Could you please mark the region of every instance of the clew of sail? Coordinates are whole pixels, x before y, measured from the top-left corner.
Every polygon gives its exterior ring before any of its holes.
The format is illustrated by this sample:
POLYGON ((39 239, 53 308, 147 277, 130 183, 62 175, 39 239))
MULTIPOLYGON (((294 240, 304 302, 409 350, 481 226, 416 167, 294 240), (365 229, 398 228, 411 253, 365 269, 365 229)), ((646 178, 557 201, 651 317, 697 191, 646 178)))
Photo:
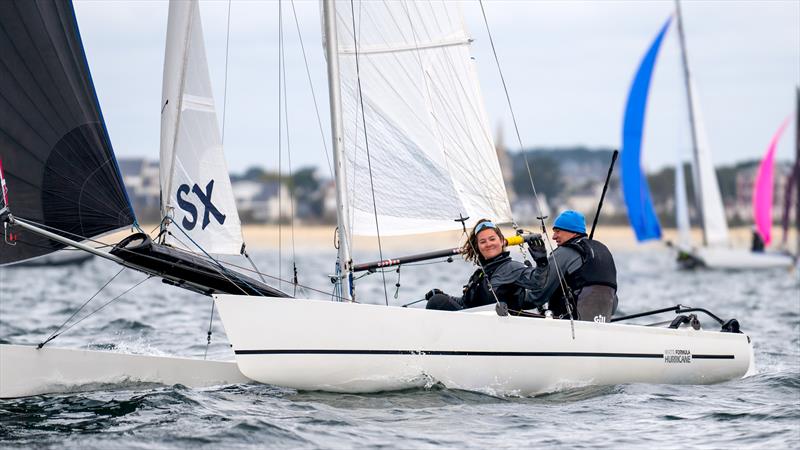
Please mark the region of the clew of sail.
MULTIPOLYGON (((5 2, 0 10, 0 52, 3 62, 0 66, 0 154, 8 191, 8 204, 14 216, 38 223, 63 236, 77 240, 93 237, 129 226, 136 220, 124 187, 96 95, 71 2, 36 2, 20 0, 5 2)), ((12 263, 39 256, 64 248, 63 244, 21 229, 14 229, 15 246, 0 238, 0 264, 12 263)))
POLYGON ((161 130, 160 172, 162 204, 162 215, 167 216, 189 236, 194 243, 188 241, 182 232, 174 232, 166 237, 166 243, 199 253, 198 245, 205 252, 219 254, 240 254, 243 242, 241 227, 224 156, 204 45, 198 1, 171 1, 169 8, 168 26, 162 92, 162 123, 161 130))
POLYGON ((458 5, 453 2, 355 1, 336 1, 339 65, 344 135, 345 166, 349 203, 347 211, 353 235, 398 235, 458 229, 462 226, 453 220, 461 215, 470 217, 471 224, 484 216, 500 222, 511 222, 511 211, 469 47, 470 43, 458 5))

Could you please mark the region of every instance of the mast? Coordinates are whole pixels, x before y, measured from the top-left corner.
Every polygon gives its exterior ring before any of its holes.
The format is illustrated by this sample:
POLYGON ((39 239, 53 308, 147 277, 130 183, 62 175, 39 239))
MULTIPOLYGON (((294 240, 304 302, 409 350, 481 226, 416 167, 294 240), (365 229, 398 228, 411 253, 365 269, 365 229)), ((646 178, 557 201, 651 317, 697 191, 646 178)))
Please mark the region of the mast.
POLYGON ((796 127, 795 132, 796 147, 794 172, 795 182, 795 216, 796 244, 795 252, 796 256, 800 258, 800 85, 797 89, 797 109, 795 113, 796 127))
POLYGON ((332 141, 334 152, 334 158, 336 189, 338 235, 339 241, 337 263, 337 282, 341 287, 341 295, 344 300, 353 300, 351 282, 352 264, 349 239, 350 231, 345 208, 347 201, 344 148, 343 144, 344 140, 341 107, 341 97, 339 75, 338 46, 336 26, 336 16, 334 0, 323 0, 323 19, 325 34, 325 41, 331 121, 332 141))
POLYGON ((676 8, 678 37, 681 51, 681 57, 685 84, 692 143, 693 156, 692 173, 695 202, 698 212, 699 225, 703 233, 703 246, 707 245, 708 241, 705 229, 702 188, 700 181, 699 154, 699 150, 693 98, 694 94, 692 89, 684 31, 680 4, 680 0, 675 0, 676 8))

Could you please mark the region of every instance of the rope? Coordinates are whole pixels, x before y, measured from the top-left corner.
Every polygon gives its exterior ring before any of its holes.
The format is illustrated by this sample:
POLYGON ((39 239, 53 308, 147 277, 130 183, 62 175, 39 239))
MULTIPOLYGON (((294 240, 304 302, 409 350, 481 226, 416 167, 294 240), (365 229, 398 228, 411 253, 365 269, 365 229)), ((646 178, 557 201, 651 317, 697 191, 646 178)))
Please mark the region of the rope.
MULTIPOLYGON (((514 127, 516 136, 521 150, 524 149, 518 125, 504 76, 500 64, 484 7, 483 0, 479 0, 480 5, 483 18, 498 71, 502 84, 514 127)), ((573 316, 569 299, 572 295, 568 291, 568 287, 565 279, 554 257, 553 259, 559 283, 566 302, 566 307, 570 318, 572 338, 575 339, 573 316)), ((528 161, 527 154, 523 151, 523 155, 527 171, 541 222, 542 232, 546 237, 546 229, 544 225, 544 217, 542 210, 541 202, 533 180, 532 172, 528 161)), ((552 255, 554 249, 552 243, 549 239, 545 239, 552 255)))
MULTIPOLYGON (((380 259, 383 260, 382 246, 376 200, 375 196, 374 179, 372 171, 368 137, 367 133, 361 82, 360 73, 358 43, 355 32, 353 35, 354 43, 354 51, 359 102, 361 109, 361 114, 362 124, 364 128, 364 138, 370 182, 370 187, 371 191, 376 230, 380 259)), ((354 10, 354 0, 350 0, 351 8, 351 17, 353 29, 356 30, 356 24, 354 10)), ((385 305, 389 305, 385 276, 382 272, 383 278, 383 288, 385 296, 385 305)))

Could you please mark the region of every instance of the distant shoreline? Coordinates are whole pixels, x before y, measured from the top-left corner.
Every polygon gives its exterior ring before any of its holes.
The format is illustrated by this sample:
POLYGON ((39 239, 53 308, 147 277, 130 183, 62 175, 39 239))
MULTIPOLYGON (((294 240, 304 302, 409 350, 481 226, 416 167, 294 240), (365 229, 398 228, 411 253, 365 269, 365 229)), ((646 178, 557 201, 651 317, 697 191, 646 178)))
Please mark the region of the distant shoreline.
MULTIPOLYGON (((326 249, 334 248, 336 226, 323 225, 305 225, 292 227, 288 225, 279 226, 271 225, 243 225, 242 230, 245 242, 249 250, 270 250, 288 246, 292 245, 292 234, 294 234, 294 247, 301 249, 315 248, 326 249)), ((384 251, 401 252, 406 253, 454 247, 463 242, 461 231, 451 231, 408 236, 384 236, 381 240, 381 246, 384 251)), ((664 246, 665 241, 675 241, 677 237, 677 229, 663 229, 663 240, 637 243, 632 229, 628 226, 616 225, 599 225, 594 236, 614 250, 634 251, 639 250, 645 251, 664 246)), ((738 227, 730 229, 732 247, 750 249, 752 231, 750 227, 738 227)), ((378 243, 375 237, 354 237, 353 247, 365 251, 378 251, 378 243)), ((130 233, 129 229, 104 237, 102 242, 114 244, 130 233)), ((773 227, 773 244, 768 248, 778 248, 781 237, 780 229, 773 227)), ((796 243, 795 230, 790 230, 788 244, 789 250, 796 251, 796 243)), ((693 228, 692 233, 693 242, 701 242, 702 236, 700 228, 693 228)), ((506 236, 513 235, 513 230, 509 227, 502 227, 506 236)), ((143 230, 153 230, 157 225, 140 225, 143 230)), ((521 227, 526 230, 536 231, 538 227, 521 227)))

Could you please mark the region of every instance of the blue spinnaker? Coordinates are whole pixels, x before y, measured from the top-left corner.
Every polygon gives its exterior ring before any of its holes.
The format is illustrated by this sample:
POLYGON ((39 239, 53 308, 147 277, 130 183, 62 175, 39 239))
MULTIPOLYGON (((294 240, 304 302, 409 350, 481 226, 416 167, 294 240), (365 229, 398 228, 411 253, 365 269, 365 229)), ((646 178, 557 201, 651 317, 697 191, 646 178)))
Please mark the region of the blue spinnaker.
POLYGON ((661 238, 661 228, 653 206, 645 174, 641 165, 641 148, 648 94, 653 70, 663 38, 668 30, 672 17, 670 17, 662 27, 641 62, 630 89, 626 107, 623 128, 623 140, 621 154, 622 186, 630 224, 634 230, 638 241, 643 241, 661 238))

